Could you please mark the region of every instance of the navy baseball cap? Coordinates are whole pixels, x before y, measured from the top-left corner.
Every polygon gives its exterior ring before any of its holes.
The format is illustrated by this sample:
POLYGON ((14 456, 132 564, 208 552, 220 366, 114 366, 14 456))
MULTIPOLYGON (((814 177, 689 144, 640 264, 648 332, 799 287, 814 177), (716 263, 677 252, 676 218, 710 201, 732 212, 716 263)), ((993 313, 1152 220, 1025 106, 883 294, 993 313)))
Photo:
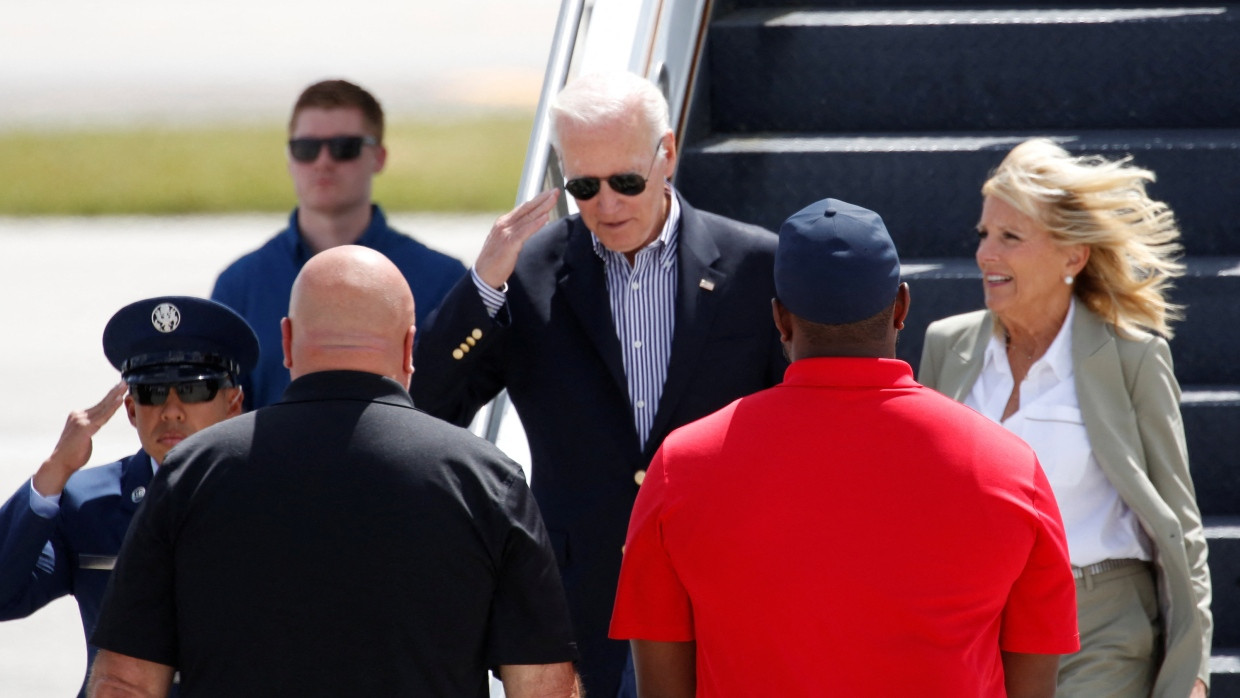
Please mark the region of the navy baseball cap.
POLYGON ((247 322, 233 310, 217 302, 194 297, 166 296, 138 301, 122 308, 108 321, 103 334, 103 346, 106 357, 128 383, 172 383, 208 378, 235 378, 256 366, 259 350, 257 337, 247 322))
POLYGON ((880 216, 872 211, 838 200, 828 198, 812 204, 788 218, 780 228, 775 264, 775 285, 779 301, 794 314, 815 323, 836 325, 857 322, 873 316, 894 302, 900 283, 900 264, 894 244, 880 216))

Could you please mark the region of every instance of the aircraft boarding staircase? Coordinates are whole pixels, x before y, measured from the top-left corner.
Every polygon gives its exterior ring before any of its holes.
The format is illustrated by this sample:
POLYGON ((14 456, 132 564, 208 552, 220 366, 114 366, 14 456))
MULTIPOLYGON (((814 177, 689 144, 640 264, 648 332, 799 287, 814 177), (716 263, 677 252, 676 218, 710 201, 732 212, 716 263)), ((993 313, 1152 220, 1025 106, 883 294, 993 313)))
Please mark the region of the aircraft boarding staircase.
POLYGON ((695 206, 776 230, 786 216, 827 195, 870 208, 882 214, 898 246, 914 301, 898 354, 916 366, 929 321, 982 307, 981 281, 973 260, 981 183, 1012 146, 1032 135, 1050 135, 1071 152, 1132 156, 1159 176, 1150 193, 1170 204, 1181 222, 1188 274, 1178 282, 1172 298, 1188 308, 1171 344, 1183 396, 1183 413, 1198 500, 1206 521, 1214 595, 1213 692, 1216 698, 1240 694, 1240 306, 1240 5, 1042 3, 970 4, 946 0, 924 3, 717 0, 713 6, 687 109, 676 185, 695 206))

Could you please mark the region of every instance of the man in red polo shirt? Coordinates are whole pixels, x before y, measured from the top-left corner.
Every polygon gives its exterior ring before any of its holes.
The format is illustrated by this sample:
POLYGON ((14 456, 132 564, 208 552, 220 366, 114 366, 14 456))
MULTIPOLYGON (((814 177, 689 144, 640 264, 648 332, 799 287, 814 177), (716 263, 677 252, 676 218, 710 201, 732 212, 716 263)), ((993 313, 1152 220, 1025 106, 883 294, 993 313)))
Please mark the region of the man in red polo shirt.
POLYGON ((909 309, 908 286, 900 282, 898 255, 881 219, 875 213, 829 198, 794 214, 781 228, 776 261, 775 321, 791 362, 783 382, 674 432, 656 453, 632 513, 610 635, 631 641, 642 696, 908 696, 1053 696, 1059 655, 1078 649, 1074 585, 1058 508, 1033 450, 996 424, 914 381, 909 365, 895 359, 896 338, 909 309))

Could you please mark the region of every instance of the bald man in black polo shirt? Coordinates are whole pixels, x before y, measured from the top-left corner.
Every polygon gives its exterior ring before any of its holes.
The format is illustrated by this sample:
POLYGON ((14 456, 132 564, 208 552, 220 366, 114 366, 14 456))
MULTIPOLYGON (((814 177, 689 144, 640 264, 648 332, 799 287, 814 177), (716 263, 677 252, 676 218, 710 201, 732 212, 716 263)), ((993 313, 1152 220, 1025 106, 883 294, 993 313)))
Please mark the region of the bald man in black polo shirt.
POLYGON ((414 300, 397 267, 367 247, 345 246, 322 252, 307 263, 297 279, 282 330, 284 356, 293 380, 282 401, 184 442, 155 481, 122 551, 94 640, 102 648, 91 675, 91 696, 162 695, 175 669, 181 672, 183 690, 208 695, 396 695, 487 696, 487 668, 497 668, 509 698, 578 695, 573 666, 576 653, 559 576, 544 527, 519 467, 485 441, 414 409, 407 389, 414 329, 414 300))

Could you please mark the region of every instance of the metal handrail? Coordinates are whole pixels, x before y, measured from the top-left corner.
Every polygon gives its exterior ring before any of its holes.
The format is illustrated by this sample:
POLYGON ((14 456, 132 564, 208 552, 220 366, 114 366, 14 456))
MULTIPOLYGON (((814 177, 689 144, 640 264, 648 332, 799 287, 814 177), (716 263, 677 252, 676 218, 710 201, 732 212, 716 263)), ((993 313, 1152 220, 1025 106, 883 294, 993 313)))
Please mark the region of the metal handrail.
POLYGON ((516 198, 517 205, 532 198, 550 183, 546 181, 548 168, 551 159, 550 124, 547 115, 550 103, 567 82, 574 50, 580 30, 585 0, 563 0, 557 22, 532 130, 516 198))
MULTIPOLYGON (((573 52, 579 34, 585 0, 562 0, 533 125, 515 203, 518 205, 533 198, 547 185, 561 186, 562 181, 548 182, 553 169, 558 179, 558 168, 551 164, 550 123, 547 115, 551 101, 566 84, 570 70, 573 52)), ((483 436, 493 443, 497 441, 508 399, 506 391, 501 391, 492 401, 488 409, 483 436)), ((562 198, 556 205, 555 217, 562 217, 568 213, 562 198)))

